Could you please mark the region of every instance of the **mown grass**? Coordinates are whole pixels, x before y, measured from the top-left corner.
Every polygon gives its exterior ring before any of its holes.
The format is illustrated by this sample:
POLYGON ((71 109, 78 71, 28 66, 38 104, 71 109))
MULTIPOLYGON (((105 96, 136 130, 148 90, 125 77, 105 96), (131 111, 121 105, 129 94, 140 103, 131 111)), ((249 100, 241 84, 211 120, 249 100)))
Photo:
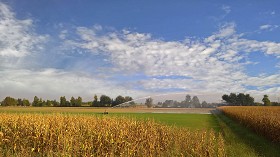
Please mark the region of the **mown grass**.
MULTIPOLYGON (((219 125, 214 115, 210 114, 189 114, 169 113, 121 113, 112 113, 108 116, 126 116, 135 118, 140 119, 152 119, 156 121, 157 122, 167 125, 168 125, 187 128, 193 130, 195 130, 200 129, 198 130, 206 129, 208 130, 213 129, 218 132, 220 129, 219 125)), ((105 115, 103 116, 107 116, 109 115, 105 115)))

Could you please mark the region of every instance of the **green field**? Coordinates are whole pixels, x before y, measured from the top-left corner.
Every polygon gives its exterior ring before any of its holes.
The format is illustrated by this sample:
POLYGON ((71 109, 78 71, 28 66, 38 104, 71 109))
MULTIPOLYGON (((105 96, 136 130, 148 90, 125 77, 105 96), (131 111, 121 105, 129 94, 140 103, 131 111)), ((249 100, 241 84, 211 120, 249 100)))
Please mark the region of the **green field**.
POLYGON ((279 144, 273 143, 245 128, 236 122, 232 120, 221 114, 207 114, 169 113, 138 113, 137 110, 126 110, 118 109, 114 110, 106 109, 110 111, 108 115, 102 114, 105 109, 81 108, 33 108, 15 108, 11 107, 7 108, 3 107, 5 108, 0 108, 0 113, 52 113, 75 114, 80 114, 92 116, 105 116, 109 117, 111 116, 116 117, 120 116, 123 117, 127 117, 139 119, 152 119, 160 123, 180 127, 184 127, 193 130, 202 130, 204 129, 208 130, 212 129, 223 134, 225 140, 227 156, 279 156, 280 152, 280 148, 279 144))
POLYGON ((126 116, 134 118, 145 119, 151 119, 155 120, 155 121, 166 125, 170 125, 180 127, 185 127, 191 129, 208 129, 206 130, 213 129, 217 131, 220 129, 218 128, 220 128, 215 116, 210 114, 189 114, 171 113, 112 113, 109 115, 103 115, 106 116, 126 116))

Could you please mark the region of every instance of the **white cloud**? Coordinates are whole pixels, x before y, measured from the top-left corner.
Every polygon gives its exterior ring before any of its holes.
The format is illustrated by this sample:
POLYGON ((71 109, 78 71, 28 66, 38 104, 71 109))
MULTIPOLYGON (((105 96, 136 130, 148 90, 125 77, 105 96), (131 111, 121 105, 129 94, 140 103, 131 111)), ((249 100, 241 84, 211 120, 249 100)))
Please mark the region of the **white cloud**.
MULTIPOLYGON (((81 48, 96 54, 103 54, 107 55, 111 63, 115 66, 115 70, 124 73, 143 73, 148 76, 170 76, 174 75, 190 77, 190 79, 157 79, 145 80, 141 82, 142 86, 146 89, 155 89, 178 88, 186 90, 191 90, 195 91, 204 90, 208 92, 247 92, 246 83, 251 84, 243 80, 250 80, 254 82, 255 78, 248 76, 244 70, 244 65, 252 63, 242 61, 249 53, 260 52, 270 55, 280 56, 280 43, 265 41, 259 41, 246 39, 240 34, 235 33, 235 23, 230 23, 222 27, 219 31, 208 37, 202 40, 187 39, 183 42, 175 41, 165 41, 157 39, 153 39, 150 34, 146 34, 126 31, 120 32, 109 32, 104 35, 93 29, 82 27, 77 28, 77 34, 81 37, 76 41, 67 41, 67 44, 81 48)), ((265 78, 259 78, 260 80, 271 79, 275 79, 273 76, 265 78)), ((266 84, 255 81, 259 83, 258 86, 266 86, 266 84)))
POLYGON ((273 31, 274 30, 280 27, 278 26, 280 25, 273 25, 265 24, 267 25, 262 25, 258 28, 261 30, 273 31))
POLYGON ((226 14, 228 14, 232 11, 231 10, 230 6, 224 5, 222 7, 223 12, 224 10, 226 14))
POLYGON ((59 38, 63 40, 66 39, 66 35, 68 34, 68 30, 62 30, 59 35, 59 38))
POLYGON ((5 57, 22 57, 27 55, 34 51, 42 48, 40 44, 41 42, 45 41, 47 37, 45 36, 36 35, 32 30, 33 28, 32 20, 30 19, 20 20, 16 19, 15 15, 8 6, 3 3, 0 3, 0 56, 5 57))
POLYGON ((0 78, 1 82, 0 87, 0 94, 2 97, 9 96, 20 97, 32 99, 36 95, 45 99, 47 98, 50 99, 56 98, 58 100, 60 96, 67 96, 67 99, 74 95, 75 97, 82 96, 86 100, 92 100, 94 94, 106 94, 115 97, 118 95, 128 95, 136 97, 144 93, 140 91, 135 91, 126 89, 115 82, 96 78, 83 73, 71 72, 64 71, 55 69, 43 69, 39 71, 34 71, 22 69, 16 70, 4 70, 0 71, 0 78))
POLYGON ((222 21, 229 13, 230 15, 231 9, 231 7, 227 5, 223 5, 220 7, 218 8, 223 11, 223 13, 217 16, 210 16, 210 18, 216 21, 222 21))
POLYGON ((245 81, 244 79, 244 84, 254 86, 261 86, 259 87, 266 86, 280 86, 280 74, 276 74, 267 76, 264 75, 256 77, 248 77, 245 81))
POLYGON ((270 25, 261 25, 260 28, 261 30, 268 29, 272 26, 270 25))

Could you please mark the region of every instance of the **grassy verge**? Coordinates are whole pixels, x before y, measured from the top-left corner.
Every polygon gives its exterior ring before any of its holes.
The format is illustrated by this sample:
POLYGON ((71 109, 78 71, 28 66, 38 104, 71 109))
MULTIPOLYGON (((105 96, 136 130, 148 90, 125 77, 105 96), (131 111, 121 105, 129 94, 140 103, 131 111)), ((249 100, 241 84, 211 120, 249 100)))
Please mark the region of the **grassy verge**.
POLYGON ((225 142, 226 148, 226 154, 229 156, 256 157, 255 156, 275 157, 279 156, 280 152, 280 146, 256 134, 252 131, 242 126, 238 123, 234 121, 222 114, 215 114, 216 117, 223 133, 226 143, 225 142))

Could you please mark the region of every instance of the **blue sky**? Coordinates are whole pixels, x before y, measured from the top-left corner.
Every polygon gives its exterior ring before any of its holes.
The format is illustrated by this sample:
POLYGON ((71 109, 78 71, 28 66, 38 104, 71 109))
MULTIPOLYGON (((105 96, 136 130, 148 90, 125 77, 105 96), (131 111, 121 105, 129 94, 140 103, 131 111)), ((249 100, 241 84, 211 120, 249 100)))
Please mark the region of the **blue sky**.
POLYGON ((101 1, 83 0, 79 1, 33 0, 0 0, 0 95, 2 99, 6 96, 23 97, 31 99, 35 95, 50 99, 58 99, 61 95, 72 96, 81 96, 86 100, 91 100, 94 94, 104 94, 114 97, 118 95, 129 95, 135 98, 149 95, 172 94, 179 93, 206 96, 208 101, 219 101, 222 94, 227 94, 231 92, 242 92, 251 94, 259 101, 265 93, 269 95, 271 99, 277 101, 280 96, 280 14, 279 1, 150 1, 101 1))

